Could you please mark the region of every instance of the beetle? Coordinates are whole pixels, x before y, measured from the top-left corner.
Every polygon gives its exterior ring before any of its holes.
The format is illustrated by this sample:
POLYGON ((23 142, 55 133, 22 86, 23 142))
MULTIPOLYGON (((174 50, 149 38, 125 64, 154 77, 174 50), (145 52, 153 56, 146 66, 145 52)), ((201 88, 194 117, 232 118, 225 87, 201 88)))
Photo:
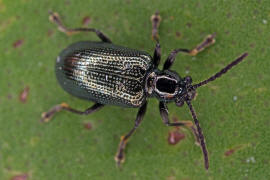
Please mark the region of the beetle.
POLYGON ((118 149, 115 158, 117 165, 121 165, 125 158, 124 151, 128 140, 141 123, 145 114, 147 106, 147 99, 153 97, 159 99, 159 106, 160 114, 164 123, 168 126, 189 126, 190 123, 184 122, 170 122, 168 115, 168 110, 167 103, 174 102, 180 108, 185 102, 190 110, 191 114, 196 126, 195 134, 200 144, 204 157, 204 165, 207 170, 209 166, 208 154, 202 130, 191 102, 194 98, 196 94, 196 89, 220 77, 243 60, 249 53, 244 53, 225 67, 211 77, 196 84, 192 84, 192 78, 188 76, 181 78, 177 72, 170 70, 178 53, 183 53, 194 56, 215 42, 215 33, 210 35, 201 43, 191 50, 187 49, 179 48, 172 51, 164 63, 162 71, 158 67, 161 57, 161 49, 159 41, 158 30, 161 20, 161 18, 158 12, 151 16, 152 26, 152 37, 156 44, 153 57, 145 52, 116 45, 102 32, 93 28, 80 28, 70 29, 64 26, 58 14, 50 11, 50 20, 57 25, 59 30, 69 35, 79 32, 94 32, 100 38, 102 42, 83 41, 72 44, 62 51, 57 58, 55 71, 58 81, 62 88, 70 94, 79 98, 95 102, 96 103, 84 111, 77 110, 64 103, 54 106, 49 111, 42 113, 42 122, 48 122, 56 112, 64 110, 83 115, 88 115, 101 109, 106 105, 113 105, 125 107, 139 108, 134 126, 127 134, 121 137, 118 149))

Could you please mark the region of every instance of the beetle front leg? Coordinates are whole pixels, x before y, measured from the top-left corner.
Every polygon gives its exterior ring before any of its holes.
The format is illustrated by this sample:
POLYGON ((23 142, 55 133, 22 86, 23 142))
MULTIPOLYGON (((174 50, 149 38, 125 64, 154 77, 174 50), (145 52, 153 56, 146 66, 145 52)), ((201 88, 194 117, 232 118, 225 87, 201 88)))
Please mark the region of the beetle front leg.
POLYGON ((156 67, 157 68, 160 62, 161 56, 161 48, 159 43, 157 43, 155 49, 153 59, 153 63, 154 67, 156 67))
POLYGON ((208 35, 204 40, 204 41, 197 45, 194 49, 190 50, 189 55, 194 56, 195 56, 200 52, 204 50, 206 48, 215 43, 215 39, 214 39, 216 35, 216 33, 215 33, 208 35))
POLYGON ((95 32, 98 37, 104 42, 111 43, 112 41, 104 34, 100 31, 94 28, 78 28, 70 29, 64 26, 58 14, 59 13, 51 12, 49 17, 50 21, 51 21, 57 25, 59 30, 62 32, 66 33, 67 35, 71 35, 75 33, 82 32, 95 32))
POLYGON ((196 144, 199 145, 200 145, 199 133, 198 132, 192 121, 187 121, 175 122, 171 123, 169 119, 168 112, 168 108, 166 104, 167 103, 161 102, 160 102, 159 106, 160 114, 165 125, 166 124, 168 126, 176 126, 176 127, 180 126, 184 126, 190 129, 191 129, 192 132, 196 140, 196 144))
POLYGON ((118 166, 119 166, 123 163, 125 159, 124 150, 126 146, 127 142, 130 137, 135 131, 140 124, 143 119, 144 116, 146 111, 147 106, 147 102, 146 101, 142 107, 141 106, 137 114, 136 121, 135 119, 135 124, 134 126, 129 133, 124 136, 121 137, 121 141, 120 141, 119 145, 115 158, 115 160, 118 166))
POLYGON ((158 30, 161 20, 161 16, 160 16, 158 11, 153 15, 152 15, 150 19, 152 23, 152 38, 158 42, 159 40, 158 30))
POLYGON ((191 50, 187 49, 183 49, 181 48, 173 50, 170 54, 166 60, 164 64, 163 69, 164 70, 170 69, 171 65, 172 66, 176 56, 180 52, 188 54, 192 56, 196 56, 198 53, 202 51, 207 47, 215 43, 215 39, 216 34, 214 33, 215 34, 208 35, 202 43, 201 43, 191 50))
POLYGON ((153 57, 153 61, 154 67, 158 67, 159 63, 160 63, 161 55, 161 48, 159 42, 158 28, 160 24, 161 20, 161 18, 158 11, 153 15, 151 16, 152 28, 152 38, 156 41, 156 45, 153 57))
POLYGON ((65 110, 70 111, 70 112, 82 115, 88 115, 94 112, 95 112, 105 106, 102 104, 96 103, 92 106, 84 111, 80 111, 72 108, 67 104, 66 103, 62 103, 53 107, 47 112, 42 113, 41 123, 42 122, 49 122, 51 118, 52 118, 54 114, 60 111, 65 110))
POLYGON ((168 108, 166 104, 167 103, 161 102, 160 101, 159 106, 160 114, 165 125, 166 124, 168 126, 181 126, 192 127, 193 125, 194 124, 190 121, 176 122, 171 123, 169 120, 168 113, 168 108))

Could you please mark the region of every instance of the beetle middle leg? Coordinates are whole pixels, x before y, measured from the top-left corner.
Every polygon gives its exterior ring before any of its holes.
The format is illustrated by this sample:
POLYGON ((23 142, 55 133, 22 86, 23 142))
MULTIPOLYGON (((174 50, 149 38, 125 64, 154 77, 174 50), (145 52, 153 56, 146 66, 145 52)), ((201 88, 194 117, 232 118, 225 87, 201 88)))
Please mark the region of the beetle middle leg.
POLYGON ((98 30, 94 28, 76 28, 70 29, 64 26, 58 14, 58 13, 53 12, 49 12, 50 14, 49 19, 58 26, 58 29, 62 32, 66 33, 67 35, 71 35, 75 33, 82 32, 95 32, 98 37, 104 42, 110 43, 112 42, 105 34, 98 30))
POLYGON ((168 112, 168 108, 166 104, 167 103, 161 102, 160 101, 159 106, 160 114, 165 125, 166 124, 168 126, 185 126, 190 127, 194 124, 193 123, 189 121, 179 122, 173 122, 173 123, 169 121, 168 112))
POLYGON ((118 166, 120 166, 122 162, 123 163, 125 159, 124 150, 126 146, 127 142, 130 137, 135 131, 140 124, 143 119, 144 116, 147 108, 147 102, 145 102, 140 108, 137 114, 134 127, 124 136, 121 137, 121 141, 120 141, 116 156, 115 155, 115 160, 118 166))
POLYGON ((82 115, 88 115, 97 111, 103 107, 105 106, 102 104, 96 103, 92 106, 84 111, 77 110, 73 108, 71 108, 68 104, 64 103, 57 105, 53 107, 47 112, 42 113, 41 123, 42 122, 48 122, 52 118, 54 114, 62 110, 70 111, 70 112, 82 115))

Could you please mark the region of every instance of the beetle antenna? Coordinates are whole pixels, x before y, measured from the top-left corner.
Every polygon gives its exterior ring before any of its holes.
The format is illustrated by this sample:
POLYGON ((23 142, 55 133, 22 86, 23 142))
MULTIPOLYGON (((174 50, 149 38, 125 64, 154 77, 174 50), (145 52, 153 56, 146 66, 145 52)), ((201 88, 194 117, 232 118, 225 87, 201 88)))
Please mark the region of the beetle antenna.
POLYGON ((203 152, 204 158, 204 162, 206 170, 209 168, 208 152, 206 146, 204 137, 198 120, 194 109, 192 105, 190 100, 186 100, 186 102, 189 108, 191 113, 197 129, 199 141, 200 141, 200 145, 203 152))
POLYGON ((224 68, 222 69, 214 75, 209 78, 205 80, 200 82, 200 83, 193 85, 193 88, 196 89, 201 86, 205 85, 210 82, 215 80, 216 79, 220 77, 224 74, 234 66, 241 62, 244 58, 248 56, 248 53, 243 53, 242 55, 235 60, 233 61, 224 68))

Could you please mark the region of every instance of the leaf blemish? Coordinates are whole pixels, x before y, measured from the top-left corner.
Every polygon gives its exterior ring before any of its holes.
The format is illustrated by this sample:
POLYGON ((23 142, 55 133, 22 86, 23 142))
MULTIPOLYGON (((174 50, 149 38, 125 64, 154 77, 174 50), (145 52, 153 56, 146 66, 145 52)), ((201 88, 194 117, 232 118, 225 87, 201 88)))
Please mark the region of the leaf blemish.
POLYGON ((168 143, 171 145, 175 145, 185 138, 185 134, 179 131, 179 130, 176 130, 169 132, 168 139, 168 143))
POLYGON ((89 122, 84 124, 84 128, 87 130, 91 130, 92 128, 92 124, 89 122))
POLYGON ((28 178, 28 174, 21 174, 19 175, 14 176, 10 179, 13 180, 27 180, 28 178))
POLYGON ((13 43, 13 47, 15 48, 19 48, 21 46, 23 46, 21 45, 25 42, 24 41, 23 39, 20 39, 18 40, 13 43))
POLYGON ((226 151, 225 150, 224 156, 226 157, 230 156, 235 153, 235 152, 250 146, 250 144, 241 144, 243 145, 239 145, 229 149, 226 151))
POLYGON ((85 16, 82 21, 82 25, 85 26, 87 26, 90 22, 91 24, 91 18, 89 16, 85 16))
POLYGON ((30 86, 26 86, 20 94, 19 98, 20 102, 25 103, 26 103, 29 93, 30 88, 28 87, 30 86))

